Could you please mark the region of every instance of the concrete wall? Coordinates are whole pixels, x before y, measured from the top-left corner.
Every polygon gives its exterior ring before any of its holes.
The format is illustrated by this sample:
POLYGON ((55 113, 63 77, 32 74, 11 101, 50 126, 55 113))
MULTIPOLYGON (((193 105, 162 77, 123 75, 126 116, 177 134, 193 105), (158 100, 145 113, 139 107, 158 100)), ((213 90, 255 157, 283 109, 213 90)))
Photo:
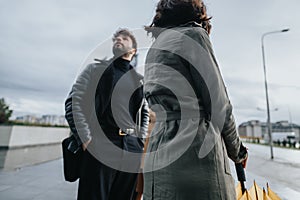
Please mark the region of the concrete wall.
POLYGON ((61 141, 69 135, 69 128, 42 127, 22 126, 0 126, 0 168, 5 169, 14 169, 47 161, 63 157, 62 156, 62 152, 61 141))
POLYGON ((11 170, 24 167, 33 165, 57 159, 62 157, 62 149, 61 144, 51 144, 53 145, 35 146, 18 148, 8 149, 4 149, 0 150, 0 169, 9 170, 11 170))
POLYGON ((0 147, 14 148, 31 146, 44 145, 55 144, 59 143, 65 138, 69 135, 69 128, 42 127, 22 126, 0 126, 0 147))
POLYGON ((0 147, 7 147, 10 141, 12 126, 0 126, 0 147))

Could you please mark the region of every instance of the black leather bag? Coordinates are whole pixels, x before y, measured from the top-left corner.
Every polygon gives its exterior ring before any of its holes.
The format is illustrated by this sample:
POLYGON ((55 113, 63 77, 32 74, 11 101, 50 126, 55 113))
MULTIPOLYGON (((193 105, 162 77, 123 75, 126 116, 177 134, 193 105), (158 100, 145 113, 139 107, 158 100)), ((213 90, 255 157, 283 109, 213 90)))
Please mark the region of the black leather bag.
POLYGON ((62 142, 63 162, 64 175, 65 179, 65 180, 71 182, 75 182, 80 176, 81 161, 82 159, 83 151, 81 147, 78 147, 77 141, 73 135, 69 136, 71 137, 65 138, 62 142))

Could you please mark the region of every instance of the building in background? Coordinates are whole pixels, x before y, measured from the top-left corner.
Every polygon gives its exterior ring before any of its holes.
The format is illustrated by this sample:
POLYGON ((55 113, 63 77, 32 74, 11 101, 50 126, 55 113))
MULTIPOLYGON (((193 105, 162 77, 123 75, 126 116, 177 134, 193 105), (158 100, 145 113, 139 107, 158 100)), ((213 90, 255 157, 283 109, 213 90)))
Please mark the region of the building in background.
POLYGON ((64 126, 68 125, 65 119, 65 116, 63 115, 44 115, 40 117, 38 117, 34 115, 24 115, 26 116, 22 116, 16 117, 16 120, 14 121, 25 123, 36 124, 51 125, 55 126, 56 125, 60 126, 64 126))
POLYGON ((66 121, 64 116, 62 115, 63 116, 53 115, 44 115, 39 119, 41 120, 40 123, 43 124, 58 125, 66 125, 66 121))
MULTIPOLYGON (((279 121, 275 123, 272 123, 272 135, 273 141, 283 140, 287 140, 291 139, 299 142, 300 140, 300 126, 296 124, 292 123, 290 123, 287 121, 279 121)), ((238 129, 241 137, 253 139, 263 139, 267 141, 269 140, 268 138, 267 127, 266 122, 261 122, 258 120, 250 120, 252 121, 245 122, 239 125, 238 129)))
POLYGON ((15 121, 25 123, 32 123, 32 124, 40 122, 39 121, 39 120, 36 116, 32 115, 23 115, 25 116, 20 116, 16 117, 15 121))

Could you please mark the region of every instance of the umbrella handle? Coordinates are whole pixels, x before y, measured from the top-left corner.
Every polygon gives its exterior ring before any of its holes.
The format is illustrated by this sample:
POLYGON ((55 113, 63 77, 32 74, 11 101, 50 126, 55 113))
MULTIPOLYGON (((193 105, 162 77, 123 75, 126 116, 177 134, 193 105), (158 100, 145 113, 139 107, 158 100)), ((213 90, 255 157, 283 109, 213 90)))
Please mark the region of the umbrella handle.
POLYGON ((242 164, 243 163, 236 163, 235 166, 237 174, 238 181, 240 181, 242 190, 242 192, 243 194, 246 190, 244 183, 246 180, 245 172, 243 167, 242 164))

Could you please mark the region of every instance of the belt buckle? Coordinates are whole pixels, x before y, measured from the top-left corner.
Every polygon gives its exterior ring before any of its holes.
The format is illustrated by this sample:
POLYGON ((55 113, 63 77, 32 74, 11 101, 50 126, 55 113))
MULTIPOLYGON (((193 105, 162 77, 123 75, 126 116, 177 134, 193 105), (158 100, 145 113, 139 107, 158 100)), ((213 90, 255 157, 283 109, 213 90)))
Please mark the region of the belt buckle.
POLYGON ((123 136, 128 135, 120 129, 119 130, 119 135, 121 136, 123 136))

